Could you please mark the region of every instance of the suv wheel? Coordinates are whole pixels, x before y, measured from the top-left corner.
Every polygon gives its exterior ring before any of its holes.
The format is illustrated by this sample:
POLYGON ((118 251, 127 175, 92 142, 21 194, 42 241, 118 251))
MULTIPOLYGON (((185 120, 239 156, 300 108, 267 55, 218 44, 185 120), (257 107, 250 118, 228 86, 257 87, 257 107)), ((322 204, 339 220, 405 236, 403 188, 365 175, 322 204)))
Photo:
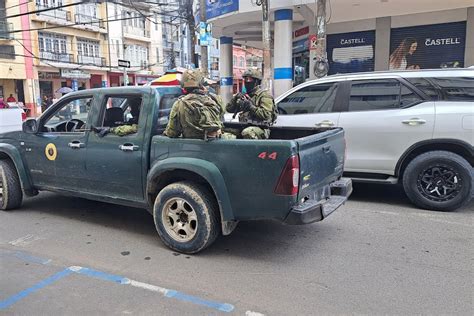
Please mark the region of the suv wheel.
POLYGON ((20 181, 15 167, 12 161, 8 160, 0 160, 0 210, 7 210, 16 208, 20 207, 22 202, 23 194, 20 181))
POLYGON ((198 185, 188 182, 178 182, 169 185, 162 189, 155 200, 153 213, 155 225, 161 239, 168 247, 179 252, 191 254, 196 253, 204 249, 213 243, 216 239, 220 231, 219 219, 217 206, 208 190, 198 185))
POLYGON ((472 194, 473 168, 465 159, 458 155, 447 151, 432 151, 420 155, 414 158, 408 165, 403 174, 403 185, 405 192, 410 200, 416 205, 421 208, 442 211, 452 211, 463 206, 469 202, 472 194))

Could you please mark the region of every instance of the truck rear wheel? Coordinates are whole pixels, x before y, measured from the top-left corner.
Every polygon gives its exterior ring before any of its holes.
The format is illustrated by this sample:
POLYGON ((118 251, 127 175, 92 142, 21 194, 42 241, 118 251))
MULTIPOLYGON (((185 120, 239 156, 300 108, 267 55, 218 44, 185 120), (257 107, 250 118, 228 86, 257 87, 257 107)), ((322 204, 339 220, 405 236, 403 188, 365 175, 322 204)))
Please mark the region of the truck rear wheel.
POLYGON ((14 209, 20 207, 22 202, 23 194, 20 181, 17 173, 16 168, 12 161, 8 160, 0 160, 0 210, 7 210, 14 209))
POLYGON ((472 193, 473 172, 473 168, 465 159, 458 155, 451 152, 443 151, 431 151, 420 155, 414 158, 408 165, 403 174, 403 185, 405 192, 411 201, 420 208, 442 211, 452 211, 463 206, 470 201, 472 193))
POLYGON ((199 252, 213 243, 217 237, 220 231, 218 208, 210 192, 204 188, 196 184, 189 182, 177 182, 167 186, 161 190, 156 199, 154 205, 153 213, 155 225, 159 235, 163 242, 170 248, 179 252, 190 254, 199 252))

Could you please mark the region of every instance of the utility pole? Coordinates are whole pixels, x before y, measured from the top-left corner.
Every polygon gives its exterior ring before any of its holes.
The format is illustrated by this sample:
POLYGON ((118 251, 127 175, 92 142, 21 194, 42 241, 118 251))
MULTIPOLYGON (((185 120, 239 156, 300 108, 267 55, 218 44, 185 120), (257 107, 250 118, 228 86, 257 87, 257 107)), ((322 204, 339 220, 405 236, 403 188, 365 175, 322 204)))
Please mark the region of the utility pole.
MULTIPOLYGON (((201 66, 200 68, 206 78, 209 76, 208 67, 208 47, 204 45, 201 44, 201 66)), ((200 8, 200 21, 206 23, 207 23, 206 10, 206 0, 199 0, 200 8)))
POLYGON ((315 76, 319 78, 326 76, 329 70, 327 57, 326 46, 326 0, 317 0, 317 14, 316 18, 317 38, 315 53, 315 57, 311 56, 314 62, 312 70, 313 70, 315 76))
POLYGON ((272 80, 271 55, 271 37, 269 15, 269 0, 262 0, 262 17, 263 15, 262 24, 262 30, 263 52, 263 62, 264 66, 263 73, 263 81, 262 83, 264 88, 268 90, 272 95, 273 91, 272 80))

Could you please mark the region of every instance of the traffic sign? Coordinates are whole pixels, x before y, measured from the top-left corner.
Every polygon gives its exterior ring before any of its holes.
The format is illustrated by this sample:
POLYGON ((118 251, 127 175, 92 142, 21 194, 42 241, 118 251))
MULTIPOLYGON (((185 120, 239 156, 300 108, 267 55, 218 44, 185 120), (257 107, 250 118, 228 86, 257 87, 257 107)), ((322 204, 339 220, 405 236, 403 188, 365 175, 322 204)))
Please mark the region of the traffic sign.
POLYGON ((316 50, 317 48, 317 35, 313 34, 309 36, 309 50, 316 50))
POLYGON ((130 61, 126 60, 118 59, 118 66, 121 67, 126 68, 130 68, 130 61))

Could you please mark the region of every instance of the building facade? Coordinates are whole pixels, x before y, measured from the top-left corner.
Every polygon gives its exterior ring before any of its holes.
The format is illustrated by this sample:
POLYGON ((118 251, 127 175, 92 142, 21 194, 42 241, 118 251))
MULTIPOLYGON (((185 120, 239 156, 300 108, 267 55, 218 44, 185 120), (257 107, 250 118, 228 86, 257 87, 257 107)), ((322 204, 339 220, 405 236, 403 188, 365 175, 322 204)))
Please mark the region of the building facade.
POLYGON ((139 3, 96 1, 52 0, 18 1, 0 0, 0 97, 8 98, 10 94, 25 105, 30 116, 37 116, 42 112, 41 106, 48 97, 56 99, 62 96, 61 88, 66 87, 75 90, 130 84, 135 85, 142 85, 162 74, 166 66, 164 51, 163 22, 159 6, 152 3, 139 3), (118 60, 130 61, 130 68, 124 69, 118 66, 118 60))

